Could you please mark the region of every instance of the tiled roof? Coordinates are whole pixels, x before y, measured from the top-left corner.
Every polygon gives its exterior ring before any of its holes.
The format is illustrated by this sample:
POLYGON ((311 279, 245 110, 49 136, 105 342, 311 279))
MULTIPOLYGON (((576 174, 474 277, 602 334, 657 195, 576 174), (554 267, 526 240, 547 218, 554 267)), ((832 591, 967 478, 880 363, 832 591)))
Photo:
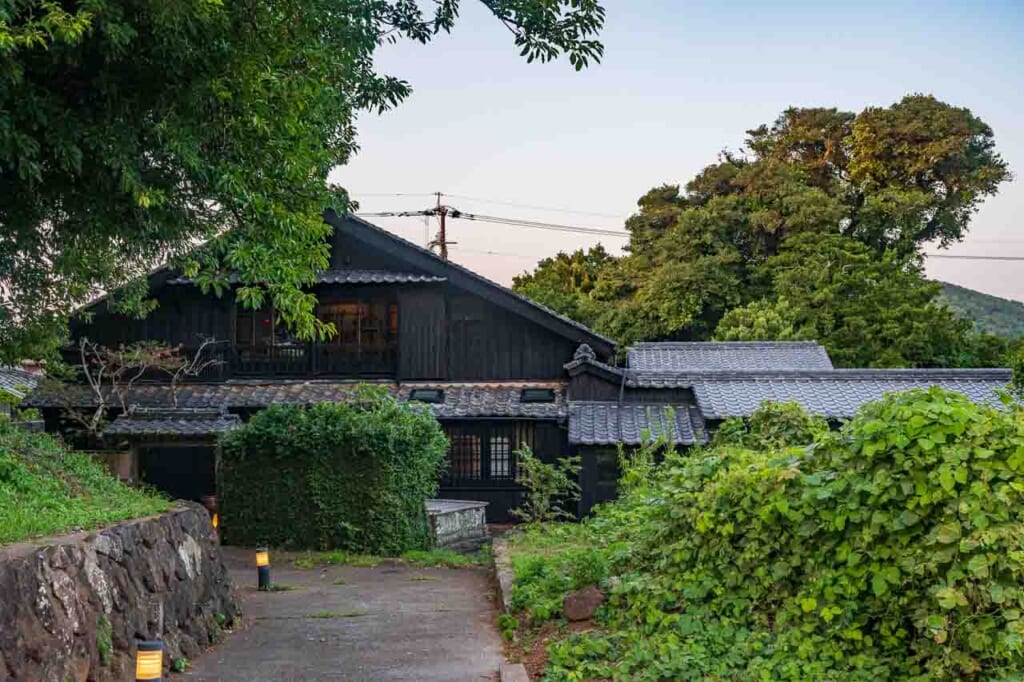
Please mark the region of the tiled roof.
POLYGON ((742 372, 695 376, 690 379, 701 412, 706 419, 719 419, 737 416, 748 416, 764 401, 797 401, 813 414, 834 418, 851 418, 863 404, 881 398, 887 393, 935 386, 962 393, 974 401, 995 402, 995 392, 1010 382, 1012 372, 1003 369, 963 370, 939 369, 851 369, 814 372, 742 372))
POLYGON ((588 344, 581 344, 574 353, 573 359, 569 362, 563 365, 564 369, 570 372, 581 367, 591 366, 621 377, 623 374, 628 373, 626 369, 613 366, 598 360, 596 354, 588 344))
POLYGON ((569 420, 569 443, 586 445, 623 443, 629 445, 635 445, 667 435, 675 444, 690 445, 704 440, 703 423, 695 407, 684 405, 646 404, 620 404, 612 402, 596 402, 574 401, 570 403, 569 420))
POLYGON ((814 341, 794 342, 659 342, 639 343, 629 348, 627 352, 629 369, 641 372, 681 372, 778 370, 832 370, 832 364, 824 348, 814 341))
POLYGON ((202 438, 209 438, 232 429, 240 425, 242 420, 236 415, 229 414, 220 409, 190 408, 133 408, 129 413, 121 415, 104 429, 104 434, 110 436, 130 436, 140 438, 171 438, 175 439, 202 438))
MULTIPOLYGON (((414 273, 367 269, 334 269, 317 272, 315 281, 319 284, 396 284, 419 283, 437 283, 446 281, 446 277, 414 273)), ((191 284, 193 280, 188 277, 175 277, 166 282, 171 285, 191 284)), ((233 274, 229 279, 233 282, 238 280, 233 274)))
POLYGON ((439 389, 444 391, 444 403, 429 405, 439 419, 478 417, 505 417, 551 419, 564 418, 568 413, 563 383, 556 382, 501 382, 497 383, 406 383, 399 386, 397 393, 400 400, 408 400, 409 394, 413 389, 439 389), (554 402, 521 402, 521 393, 524 388, 554 389, 554 402))
MULTIPOLYGON (((424 383, 382 384, 401 400, 407 400, 411 390, 418 388, 444 390, 444 403, 428 405, 438 418, 498 417, 539 418, 559 418, 567 415, 564 384, 557 382, 434 382, 424 383), (521 391, 525 388, 547 388, 555 390, 555 401, 550 403, 520 402, 521 391)), ((360 382, 281 380, 283 381, 236 381, 187 384, 179 387, 177 401, 179 406, 190 408, 218 408, 241 409, 266 407, 272 404, 307 404, 351 400, 360 382)), ((82 406, 93 405, 94 399, 86 386, 64 387, 62 396, 52 393, 52 389, 34 392, 27 402, 36 407, 63 407, 68 404, 82 406)), ((138 384, 130 390, 126 403, 143 407, 166 407, 174 404, 167 384, 138 384)))
POLYGON ((0 390, 13 395, 17 398, 22 398, 38 383, 38 376, 19 368, 11 367, 0 367, 0 390))

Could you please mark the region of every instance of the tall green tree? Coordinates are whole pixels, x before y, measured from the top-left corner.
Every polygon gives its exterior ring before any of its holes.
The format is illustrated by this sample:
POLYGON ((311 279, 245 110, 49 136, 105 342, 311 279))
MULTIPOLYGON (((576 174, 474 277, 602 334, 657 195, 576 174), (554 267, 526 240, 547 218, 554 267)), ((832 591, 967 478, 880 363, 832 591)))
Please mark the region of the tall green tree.
POLYGON ((546 302, 563 311, 583 310, 596 329, 627 343, 638 340, 733 338, 822 338, 841 364, 912 366, 979 363, 991 358, 1001 344, 975 335, 937 302, 938 289, 924 281, 919 261, 925 244, 947 245, 963 238, 980 203, 1010 177, 1006 162, 996 153, 992 129, 966 109, 952 106, 925 95, 911 95, 887 108, 869 108, 857 114, 826 108, 788 109, 773 123, 750 130, 742 153, 725 153, 681 188, 669 185, 654 188, 639 200, 639 211, 625 223, 631 237, 623 257, 606 260, 588 290, 572 289, 552 258, 515 283, 518 288, 545 301, 543 288, 560 293, 546 302))
POLYGON ((1000 347, 984 352, 969 321, 960 319, 937 298, 942 285, 923 279, 920 258, 906 259, 891 251, 877 257, 866 245, 841 235, 804 234, 790 239, 764 267, 773 277, 772 296, 726 312, 714 333, 718 340, 817 340, 825 346, 836 365, 852 367, 910 367, 928 365, 996 364, 1000 359, 1000 347))
MULTIPOLYGON (((320 217, 326 207, 349 208, 347 193, 326 183, 327 174, 356 151, 356 112, 394 107, 410 93, 409 83, 376 71, 373 54, 382 43, 405 38, 425 43, 454 27, 460 0, 436 0, 427 13, 411 0, 149 1, 139 0, 0 0, 0 350, 8 358, 38 351, 60 331, 69 312, 98 293, 134 282, 115 302, 127 312, 146 313, 144 272, 163 262, 178 259, 203 287, 224 288, 228 271, 240 277, 239 299, 254 307, 269 297, 287 322, 305 338, 330 331, 312 315, 315 300, 303 288, 327 262, 326 229, 320 217), (195 256, 188 256, 202 242, 208 245, 195 256)), ((601 58, 603 48, 596 38, 605 17, 598 0, 480 0, 511 33, 514 44, 528 61, 550 61, 564 54, 577 70, 601 58)))

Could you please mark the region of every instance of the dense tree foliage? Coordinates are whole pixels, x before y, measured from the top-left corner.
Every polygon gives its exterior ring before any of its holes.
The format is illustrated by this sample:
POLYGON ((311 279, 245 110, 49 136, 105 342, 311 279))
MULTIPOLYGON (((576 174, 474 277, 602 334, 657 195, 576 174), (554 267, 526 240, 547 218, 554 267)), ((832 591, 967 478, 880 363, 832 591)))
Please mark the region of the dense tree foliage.
POLYGON ((980 202, 1010 176, 1007 165, 995 151, 992 129, 966 109, 953 107, 926 95, 912 95, 887 108, 870 108, 856 115, 831 109, 788 109, 771 125, 750 130, 743 154, 727 153, 685 185, 655 187, 638 201, 639 211, 625 223, 630 235, 626 256, 614 259, 599 249, 545 259, 535 271, 516 278, 515 288, 624 342, 665 339, 821 339, 839 365, 919 366, 989 363, 1006 349, 977 336, 937 300, 939 289, 923 280, 920 255, 925 244, 947 245, 962 239, 980 202), (585 287, 576 274, 586 271, 585 287))
MULTIPOLYGON (((138 276, 169 259, 180 259, 202 286, 222 291, 229 271, 240 277, 239 299, 255 308, 269 296, 288 324, 304 337, 331 332, 311 314, 315 299, 301 288, 328 262, 322 211, 349 208, 344 190, 326 185, 327 174, 356 151, 354 117, 361 110, 382 110, 397 104, 411 92, 407 82, 376 72, 372 55, 383 42, 404 38, 424 42, 451 29, 458 16, 459 0, 437 0, 428 14, 408 0, 287 0, 276 2, 93 0, 61 3, 38 0, 0 1, 0 350, 8 357, 35 353, 62 331, 67 313, 100 292, 134 281, 114 303, 138 315, 147 311, 145 280, 138 276), (209 247, 192 257, 187 254, 204 241, 209 247)), ((511 32, 515 45, 528 60, 549 61, 564 53, 577 70, 600 58, 603 47, 595 39, 605 15, 597 0, 481 0, 511 32)))

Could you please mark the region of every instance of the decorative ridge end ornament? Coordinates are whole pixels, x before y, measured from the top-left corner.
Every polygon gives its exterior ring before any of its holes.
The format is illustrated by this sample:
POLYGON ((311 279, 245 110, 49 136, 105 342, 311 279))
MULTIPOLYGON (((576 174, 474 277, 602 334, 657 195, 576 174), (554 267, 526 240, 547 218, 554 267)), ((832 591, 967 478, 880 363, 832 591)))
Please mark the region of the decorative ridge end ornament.
POLYGON ((573 361, 588 360, 596 360, 596 354, 589 344, 583 343, 576 350, 573 356, 573 361))

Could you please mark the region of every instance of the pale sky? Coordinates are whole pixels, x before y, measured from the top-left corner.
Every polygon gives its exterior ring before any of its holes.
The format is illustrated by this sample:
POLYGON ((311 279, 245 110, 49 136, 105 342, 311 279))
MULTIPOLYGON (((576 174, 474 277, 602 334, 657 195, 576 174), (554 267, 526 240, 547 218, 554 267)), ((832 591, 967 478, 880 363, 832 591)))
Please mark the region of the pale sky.
MULTIPOLYGON (((445 202, 466 212, 617 230, 636 208, 636 200, 650 188, 664 183, 683 184, 724 150, 740 148, 746 130, 771 121, 787 106, 833 106, 856 112, 870 105, 887 106, 908 93, 922 92, 973 111, 994 129, 997 147, 1018 177, 983 205, 966 240, 945 254, 1024 256, 1024 0, 977 2, 688 2, 664 0, 607 0, 604 62, 577 74, 567 63, 526 64, 512 44, 511 35, 474 0, 466 0, 455 32, 426 46, 408 43, 384 47, 377 56, 380 70, 410 81, 414 95, 390 113, 360 117, 358 156, 330 178, 349 188, 365 212, 429 208, 436 190, 452 195, 445 202)), ((448 223, 452 259, 504 284, 545 256, 602 242, 614 253, 625 240, 454 220, 448 223)), ((1004 297, 1024 300, 1024 262, 933 260, 928 265, 930 276, 1004 297)), ((374 222, 422 246, 436 230, 436 221, 419 218, 370 218, 374 222)))

